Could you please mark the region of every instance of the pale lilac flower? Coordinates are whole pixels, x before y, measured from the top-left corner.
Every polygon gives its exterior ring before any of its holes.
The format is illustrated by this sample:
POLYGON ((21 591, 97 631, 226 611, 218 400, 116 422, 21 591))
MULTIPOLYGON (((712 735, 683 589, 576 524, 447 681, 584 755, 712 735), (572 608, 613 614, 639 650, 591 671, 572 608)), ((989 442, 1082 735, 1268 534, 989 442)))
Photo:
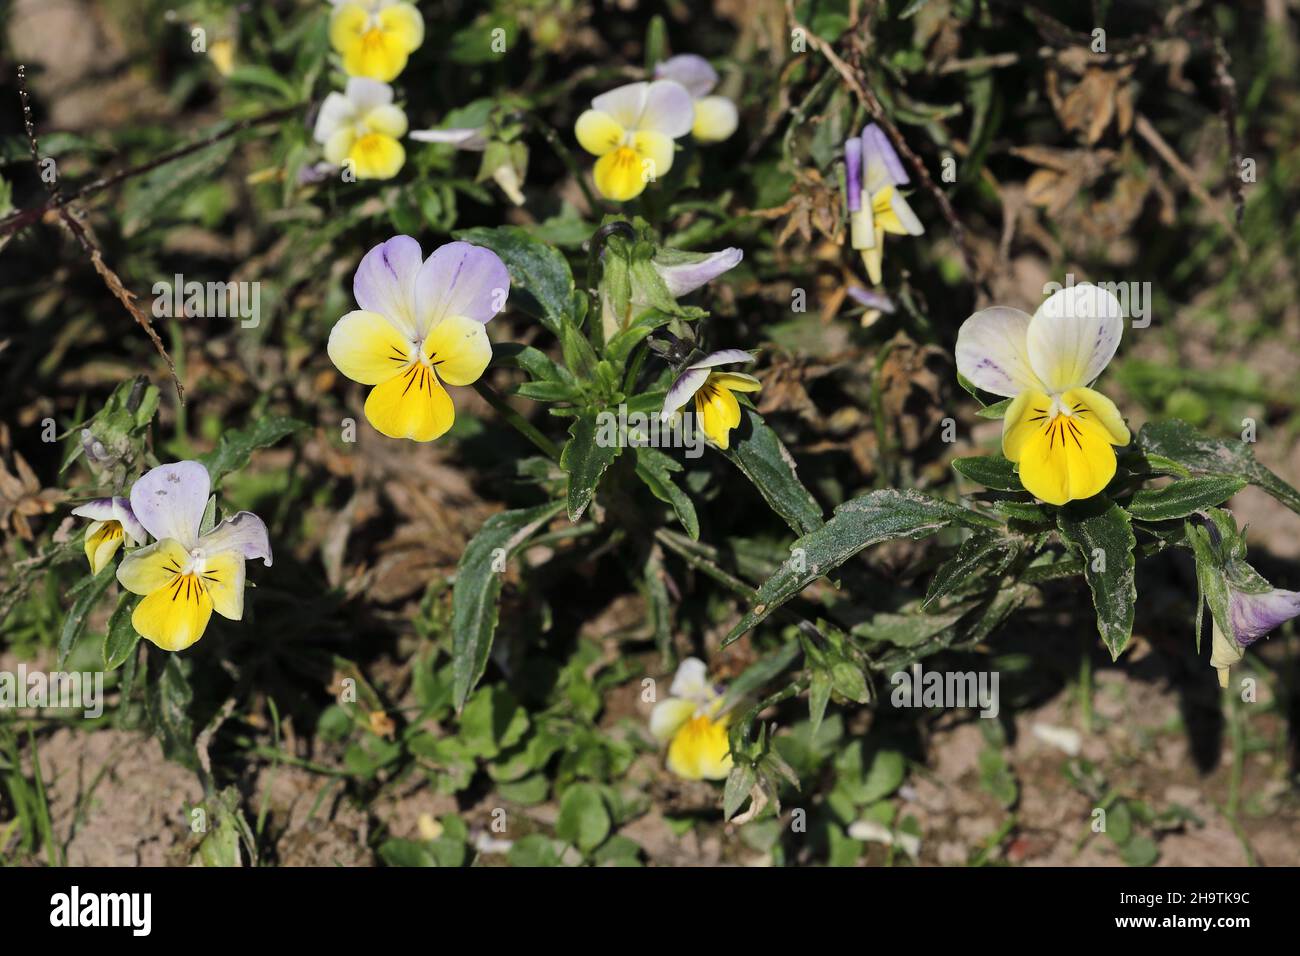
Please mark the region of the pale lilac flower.
POLYGON ((110 497, 91 500, 73 509, 71 514, 92 520, 86 529, 84 545, 87 558, 93 575, 97 575, 124 543, 134 547, 145 543, 147 533, 132 511, 130 503, 125 497, 110 497))
POLYGON ((694 54, 682 54, 656 64, 654 78, 674 81, 685 87, 694 101, 695 112, 691 131, 695 139, 702 143, 720 142, 730 137, 737 129, 739 120, 737 106, 729 98, 718 95, 711 95, 719 80, 717 72, 704 58, 694 54))
POLYGON ((694 399, 696 417, 704 433, 721 449, 729 448, 729 432, 739 424, 741 417, 740 407, 734 392, 757 392, 761 386, 757 378, 744 373, 715 371, 719 366, 755 361, 755 356, 739 348, 716 351, 689 365, 680 372, 666 394, 660 417, 664 421, 671 419, 689 400, 694 399))

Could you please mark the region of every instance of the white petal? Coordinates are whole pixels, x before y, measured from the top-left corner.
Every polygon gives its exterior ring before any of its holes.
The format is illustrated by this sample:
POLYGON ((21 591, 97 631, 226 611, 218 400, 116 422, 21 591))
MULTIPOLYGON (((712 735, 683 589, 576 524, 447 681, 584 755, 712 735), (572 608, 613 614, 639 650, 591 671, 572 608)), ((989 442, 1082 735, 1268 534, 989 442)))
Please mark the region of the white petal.
POLYGON ((650 729, 653 736, 661 742, 666 742, 674 736, 680 727, 694 716, 696 709, 696 702, 670 697, 658 703, 653 710, 650 719, 650 729))
POLYGON ((357 114, 354 104, 343 93, 331 92, 325 98, 316 119, 313 136, 316 143, 325 144, 335 132, 352 122, 357 114))
POLYGON ((697 289, 738 265, 743 260, 743 252, 739 248, 731 247, 712 253, 690 253, 673 250, 663 250, 651 262, 673 298, 679 298, 697 289))
POLYGON ((682 54, 670 58, 658 64, 655 68, 655 78, 676 81, 687 89, 693 97, 700 98, 709 94, 716 87, 719 78, 716 71, 705 58, 694 54, 682 54))
POLYGON ((1108 291, 1089 282, 1058 290, 1039 307, 1029 325, 1027 333, 1028 354, 1033 370, 1050 391, 1056 393, 1092 383, 1111 360, 1118 346, 1123 328, 1123 313, 1118 299, 1108 291))
POLYGON ((183 461, 155 467, 135 482, 130 493, 131 508, 141 525, 157 540, 171 539, 177 541, 187 549, 194 547, 197 541, 198 532, 210 493, 210 477, 205 467, 198 461, 183 461))
POLYGON ((671 80, 656 80, 648 85, 643 112, 635 125, 637 129, 655 131, 675 139, 684 136, 691 131, 694 120, 694 101, 685 87, 671 80))
POLYGON ((645 107, 647 95, 650 84, 643 81, 622 86, 596 97, 592 101, 592 108, 610 115, 625 129, 636 129, 645 107))
POLYGON ((1026 335, 1032 319, 1026 313, 1010 307, 992 307, 974 313, 960 327, 955 351, 958 371, 978 388, 996 395, 1010 397, 1030 388, 1046 391, 1030 364, 1026 335))
POLYGON ((417 130, 409 132, 409 138, 421 142, 442 143, 451 145, 458 149, 469 151, 481 151, 485 150, 487 143, 483 128, 460 128, 417 130))
POLYGON ((742 362, 752 362, 756 360, 756 356, 741 349, 724 349, 709 354, 699 361, 691 364, 690 369, 705 369, 727 364, 742 362))
POLYGON ((681 661, 669 690, 670 696, 702 702, 715 696, 712 685, 708 681, 706 664, 698 658, 688 657, 681 661))
POLYGON ((348 80, 346 87, 347 98, 355 104, 359 113, 364 113, 377 107, 392 104, 394 97, 393 88, 388 84, 380 81, 363 77, 353 77, 348 80))
POLYGON ((895 189, 891 196, 891 207, 908 233, 913 236, 918 236, 924 234, 924 227, 903 196, 895 189))
POLYGON ((261 518, 251 512, 241 511, 232 517, 224 520, 200 540, 200 545, 208 554, 216 554, 225 551, 234 551, 246 560, 261 559, 267 567, 272 565, 272 557, 267 529, 261 518))
POLYGON ((687 368, 676 378, 666 394, 664 404, 660 414, 661 421, 668 421, 676 411, 688 402, 705 382, 710 374, 708 368, 687 368))

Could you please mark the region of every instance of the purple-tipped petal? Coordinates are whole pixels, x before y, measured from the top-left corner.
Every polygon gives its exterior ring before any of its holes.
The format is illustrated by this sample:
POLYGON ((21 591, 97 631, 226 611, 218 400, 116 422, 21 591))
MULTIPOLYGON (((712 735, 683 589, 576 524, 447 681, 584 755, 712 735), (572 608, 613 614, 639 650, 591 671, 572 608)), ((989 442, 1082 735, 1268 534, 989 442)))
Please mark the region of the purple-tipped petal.
POLYGON ((147 531, 137 518, 132 510, 129 499, 122 497, 114 497, 112 500, 115 517, 122 526, 126 535, 132 544, 140 545, 146 541, 148 536, 147 531))
POLYGON ((1242 647, 1248 646, 1283 623, 1300 615, 1300 592, 1277 589, 1260 593, 1250 593, 1230 588, 1229 597, 1229 617, 1234 639, 1242 647))
POLYGON ((683 406, 688 402, 705 382, 710 374, 708 368, 692 367, 684 370, 675 380, 666 394, 664 404, 660 414, 661 421, 667 421, 683 406))
POLYGON ((410 139, 422 142, 449 144, 458 149, 469 151, 484 151, 488 143, 484 126, 475 128, 459 128, 416 130, 408 134, 410 139))
POLYGON ((190 550, 196 545, 200 526, 210 492, 210 477, 205 467, 197 461, 183 461, 160 466, 151 470, 134 483, 130 495, 131 510, 141 526, 157 540, 174 539, 190 550))
POLYGON ((752 362, 756 360, 756 356, 746 351, 739 349, 725 349, 711 353, 699 361, 691 364, 689 368, 693 370, 698 369, 705 369, 727 364, 742 362, 752 362))
POLYGON ((861 208, 861 182, 863 151, 861 138, 854 137, 846 141, 845 145, 846 183, 848 210, 853 213, 861 208))
POLYGON ((353 288, 356 301, 362 310, 374 312, 386 318, 409 337, 416 337, 421 317, 418 313, 416 299, 416 281, 424 261, 418 241, 409 236, 400 235, 372 248, 363 258, 354 277, 353 288))
POLYGON ((416 291, 421 307, 428 314, 428 324, 421 331, 426 332, 448 315, 460 316, 485 323, 504 307, 510 287, 509 273, 501 259, 491 250, 464 242, 453 242, 437 248, 420 269, 416 284, 416 291))
POLYGON ((697 289, 738 265, 743 260, 743 252, 739 248, 731 247, 717 252, 705 254, 694 254, 671 251, 664 251, 651 263, 674 298, 679 298, 697 289))
POLYGON ((200 545, 206 553, 213 554, 225 551, 236 551, 246 560, 261 559, 267 567, 272 565, 272 556, 266 524, 256 515, 246 511, 241 511, 232 517, 224 520, 200 540, 200 545))
POLYGON ((849 297, 859 304, 867 308, 877 310, 883 313, 891 314, 895 311, 895 307, 891 299, 885 294, 853 285, 849 285, 846 291, 849 297))
POLYGON ((711 93, 718 83, 718 74, 705 58, 692 54, 681 54, 670 58, 656 65, 654 73, 656 78, 674 81, 685 87, 694 98, 698 99, 711 93))
POLYGON ((72 515, 98 521, 115 520, 116 516, 114 509, 114 499, 110 497, 93 499, 82 504, 71 510, 72 515))
POLYGON ((882 172, 886 174, 889 181, 896 185, 905 185, 910 182, 906 171, 887 136, 880 127, 873 123, 866 128, 861 136, 864 161, 866 166, 868 189, 874 193, 884 184, 876 181, 882 172))

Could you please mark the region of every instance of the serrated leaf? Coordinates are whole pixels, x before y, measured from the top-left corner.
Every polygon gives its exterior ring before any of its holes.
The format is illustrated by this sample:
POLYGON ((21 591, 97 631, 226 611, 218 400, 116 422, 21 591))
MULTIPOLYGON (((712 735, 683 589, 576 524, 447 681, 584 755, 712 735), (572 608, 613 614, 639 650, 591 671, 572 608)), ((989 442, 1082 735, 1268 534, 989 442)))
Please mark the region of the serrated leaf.
POLYGON ((494 228, 479 227, 455 231, 454 237, 491 249, 502 259, 512 279, 511 302, 539 319, 546 328, 558 336, 562 320, 570 311, 571 299, 575 286, 567 261, 559 250, 538 240, 518 226, 501 226, 494 228))
POLYGON ((560 464, 569 476, 567 505, 570 521, 577 522, 589 505, 602 476, 623 449, 616 436, 605 435, 602 439, 597 410, 587 409, 577 416, 569 430, 570 437, 561 454, 560 464))
POLYGON ((759 588, 754 604, 723 641, 723 647, 736 640, 815 580, 831 571, 867 547, 882 541, 901 538, 919 539, 953 525, 977 528, 998 527, 993 520, 963 507, 914 491, 886 489, 873 492, 842 504, 822 527, 796 541, 790 558, 759 588))
POLYGON ((744 407, 742 424, 732 432, 731 448, 721 452, 737 466, 754 485, 773 510, 798 534, 807 534, 823 526, 823 511, 809 491, 797 477, 794 460, 776 434, 753 409, 744 407))
POLYGON ((556 502, 531 508, 505 512, 491 516, 467 546, 458 566, 452 598, 453 668, 453 695, 456 708, 460 710, 485 670, 497 623, 497 600, 501 587, 502 573, 494 569, 503 555, 506 559, 539 528, 561 510, 563 504, 556 502))
POLYGON ((1185 518, 1206 508, 1220 505, 1239 491, 1249 482, 1244 478, 1221 476, 1207 476, 1179 480, 1166 487, 1155 489, 1144 489, 1135 493, 1125 509, 1133 518, 1148 521, 1161 521, 1185 518))
POLYGON ((655 496, 672 507, 679 521, 693 540, 699 540, 699 522, 694 505, 689 495, 675 484, 670 476, 673 471, 681 471, 681 466, 673 459, 654 448, 639 446, 635 448, 637 460, 635 472, 655 496))
POLYGON ((1013 463, 1001 456, 974 456, 953 460, 952 467, 965 477, 988 488, 1001 491, 1014 492, 1025 490, 1013 463))
POLYGON ((1187 423, 1175 420, 1147 423, 1136 438, 1140 450, 1166 458, 1184 467, 1195 475, 1240 476, 1264 490, 1294 512, 1300 513, 1300 492, 1257 461, 1248 442, 1215 439, 1199 432, 1187 423))
POLYGON ((1136 542, 1128 513, 1102 495, 1084 502, 1073 502, 1058 510, 1058 529, 1066 542, 1080 552, 1085 577, 1091 589, 1099 633, 1114 659, 1122 653, 1131 637, 1136 597, 1134 549, 1136 542))
POLYGON ((756 771, 751 763, 747 762, 736 762, 729 773, 724 786, 724 822, 730 820, 739 810, 751 793, 757 779, 756 771))

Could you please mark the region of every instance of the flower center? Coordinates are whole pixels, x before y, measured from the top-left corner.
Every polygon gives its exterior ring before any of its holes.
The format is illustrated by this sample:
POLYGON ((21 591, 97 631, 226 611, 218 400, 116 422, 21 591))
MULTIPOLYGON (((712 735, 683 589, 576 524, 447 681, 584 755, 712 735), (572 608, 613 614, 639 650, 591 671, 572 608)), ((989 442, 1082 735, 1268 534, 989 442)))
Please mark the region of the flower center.
POLYGON ((621 170, 637 166, 639 162, 639 157, 636 151, 629 146, 625 145, 615 151, 613 162, 614 166, 621 170))

